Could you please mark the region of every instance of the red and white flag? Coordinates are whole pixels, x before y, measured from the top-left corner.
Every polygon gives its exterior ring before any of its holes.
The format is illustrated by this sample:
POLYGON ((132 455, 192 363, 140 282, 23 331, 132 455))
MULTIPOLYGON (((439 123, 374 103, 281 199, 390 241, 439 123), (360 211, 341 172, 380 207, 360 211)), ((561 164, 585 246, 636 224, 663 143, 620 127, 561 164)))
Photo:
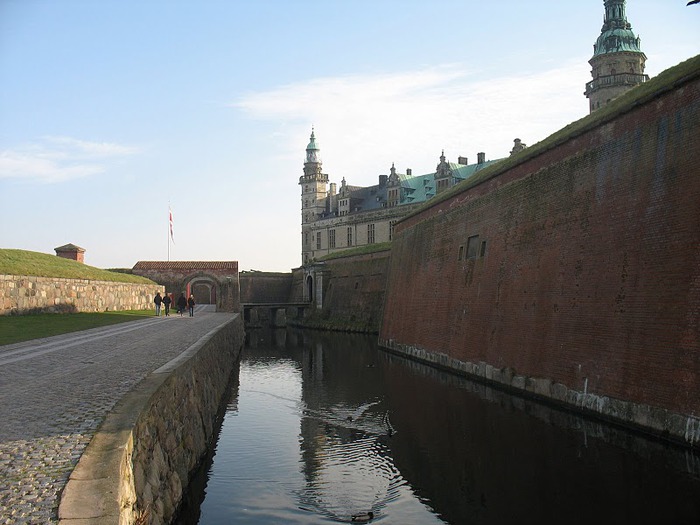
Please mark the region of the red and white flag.
POLYGON ((172 211, 169 206, 169 226, 170 238, 173 243, 174 243, 173 226, 173 216, 172 211))

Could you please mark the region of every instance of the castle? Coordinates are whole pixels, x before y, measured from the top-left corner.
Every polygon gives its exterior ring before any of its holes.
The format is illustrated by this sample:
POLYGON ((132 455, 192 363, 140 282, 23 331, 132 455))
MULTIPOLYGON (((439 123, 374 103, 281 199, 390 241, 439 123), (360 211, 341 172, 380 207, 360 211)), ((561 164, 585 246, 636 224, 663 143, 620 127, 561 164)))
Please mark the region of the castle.
MULTIPOLYGON (((306 264, 332 253, 354 247, 388 242, 392 240, 394 223, 434 196, 468 179, 485 167, 502 159, 487 161, 483 152, 477 153, 477 162, 469 165, 467 157, 458 157, 457 163, 448 162, 443 151, 434 172, 415 176, 407 168, 405 173, 398 173, 393 163, 388 174, 379 175, 377 185, 366 187, 348 185, 343 177, 339 190, 336 183, 329 183, 329 176, 323 172, 320 151, 313 129, 307 146, 303 174, 299 180, 301 191, 302 263, 306 264)), ((587 83, 585 94, 589 99, 590 113, 604 106, 613 99, 649 78, 644 72, 646 57, 640 49, 640 39, 634 35, 625 15, 625 0, 604 0, 605 16, 601 33, 594 45, 594 54, 590 61, 593 80, 587 83)), ((525 149, 526 145, 516 138, 510 155, 525 149)))

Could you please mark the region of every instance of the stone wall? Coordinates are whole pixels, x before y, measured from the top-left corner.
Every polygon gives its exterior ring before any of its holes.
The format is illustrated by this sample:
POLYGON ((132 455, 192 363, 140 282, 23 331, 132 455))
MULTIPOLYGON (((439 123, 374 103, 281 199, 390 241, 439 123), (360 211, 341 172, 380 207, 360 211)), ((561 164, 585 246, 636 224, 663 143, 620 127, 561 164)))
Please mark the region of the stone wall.
POLYGON ((132 310, 143 310, 154 308, 153 300, 157 292, 163 293, 164 288, 156 284, 142 284, 101 281, 30 276, 0 275, 0 289, 2 300, 0 315, 48 312, 94 312, 132 310))
POLYGON ((282 303, 289 302, 292 291, 292 273, 261 272, 253 271, 251 272, 240 272, 239 277, 240 285, 241 303, 282 303))
POLYGON ((236 314, 201 339, 180 356, 154 372, 117 403, 91 441, 71 476, 62 496, 58 523, 118 523, 122 525, 168 524, 173 520, 191 479, 202 460, 213 445, 217 418, 221 416, 222 402, 243 344, 244 330, 240 314, 236 314))
POLYGON ((700 56, 629 93, 555 137, 485 171, 482 177, 396 224, 380 343, 406 355, 655 432, 689 444, 700 445, 700 160, 700 56))
MULTIPOLYGON (((331 259, 306 267, 315 283, 321 282, 320 308, 318 308, 318 294, 314 293, 316 304, 309 309, 302 320, 288 320, 289 324, 312 328, 372 333, 378 333, 380 327, 389 266, 389 250, 366 254, 331 259)), ((295 272, 292 290, 294 295, 298 295, 303 289, 304 284, 298 282, 305 277, 295 272)))

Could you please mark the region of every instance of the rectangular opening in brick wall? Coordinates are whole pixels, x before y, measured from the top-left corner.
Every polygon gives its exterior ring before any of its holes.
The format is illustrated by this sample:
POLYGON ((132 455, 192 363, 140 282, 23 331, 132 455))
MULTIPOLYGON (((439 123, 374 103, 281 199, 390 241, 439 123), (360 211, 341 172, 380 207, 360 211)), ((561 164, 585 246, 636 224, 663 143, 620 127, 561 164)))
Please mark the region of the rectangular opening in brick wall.
POLYGON ((481 245, 479 257, 484 257, 486 253, 486 248, 487 242, 482 240, 481 245))
POLYGON ((459 248, 458 259, 459 261, 463 260, 464 256, 464 245, 460 245, 459 248))
POLYGON ((467 243, 467 258, 472 259, 477 257, 479 252, 479 235, 469 236, 467 243))

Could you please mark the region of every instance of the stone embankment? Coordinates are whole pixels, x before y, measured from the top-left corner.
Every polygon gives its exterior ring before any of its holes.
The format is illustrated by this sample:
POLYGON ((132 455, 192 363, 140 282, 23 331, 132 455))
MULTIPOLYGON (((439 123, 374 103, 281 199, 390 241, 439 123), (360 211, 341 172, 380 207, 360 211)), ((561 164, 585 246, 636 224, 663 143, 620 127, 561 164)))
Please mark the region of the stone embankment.
POLYGON ((213 330, 182 354, 151 374, 132 391, 118 402, 90 443, 70 478, 63 495, 59 511, 60 524, 90 523, 151 524, 169 523, 174 517, 192 475, 213 443, 217 415, 232 372, 242 347, 244 332, 241 317, 237 316, 224 326, 213 330))
POLYGON ((157 284, 130 283, 75 279, 9 275, 0 275, 0 296, 2 300, 0 307, 0 315, 46 312, 50 313, 61 312, 93 312, 149 309, 153 307, 153 300, 157 292, 164 293, 164 287, 157 284))

